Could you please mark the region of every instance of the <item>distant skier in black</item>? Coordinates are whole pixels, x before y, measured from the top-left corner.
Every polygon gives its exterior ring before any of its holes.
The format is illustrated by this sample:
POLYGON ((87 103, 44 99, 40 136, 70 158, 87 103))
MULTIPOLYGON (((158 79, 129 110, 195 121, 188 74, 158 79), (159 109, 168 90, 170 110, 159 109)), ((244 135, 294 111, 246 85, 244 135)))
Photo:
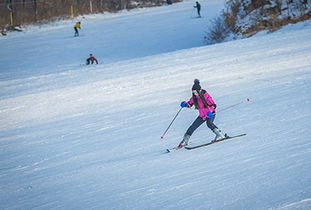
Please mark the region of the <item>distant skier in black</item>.
POLYGON ((98 60, 91 54, 89 54, 89 58, 87 58, 86 63, 86 65, 93 64, 95 60, 96 64, 98 64, 98 60))
POLYGON ((196 2, 196 6, 195 4, 194 8, 197 8, 198 17, 201 18, 200 12, 201 8, 201 6, 199 2, 197 0, 196 2))

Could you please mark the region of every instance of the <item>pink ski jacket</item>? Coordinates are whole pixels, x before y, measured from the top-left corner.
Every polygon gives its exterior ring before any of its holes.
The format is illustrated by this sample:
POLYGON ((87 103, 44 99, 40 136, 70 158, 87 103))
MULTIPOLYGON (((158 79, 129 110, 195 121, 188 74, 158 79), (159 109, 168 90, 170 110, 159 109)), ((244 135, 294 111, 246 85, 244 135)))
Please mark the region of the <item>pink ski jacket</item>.
MULTIPOLYGON (((215 110, 214 106, 209 106, 214 104, 215 104, 215 103, 211 96, 206 92, 205 91, 204 97, 206 101, 207 105, 210 105, 206 108, 205 108, 201 98, 198 95, 197 97, 199 108, 198 107, 199 116, 203 118, 206 117, 207 117, 207 112, 214 112, 215 110)), ((185 102, 189 105, 189 107, 193 105, 194 104, 192 96, 189 101, 185 102)))

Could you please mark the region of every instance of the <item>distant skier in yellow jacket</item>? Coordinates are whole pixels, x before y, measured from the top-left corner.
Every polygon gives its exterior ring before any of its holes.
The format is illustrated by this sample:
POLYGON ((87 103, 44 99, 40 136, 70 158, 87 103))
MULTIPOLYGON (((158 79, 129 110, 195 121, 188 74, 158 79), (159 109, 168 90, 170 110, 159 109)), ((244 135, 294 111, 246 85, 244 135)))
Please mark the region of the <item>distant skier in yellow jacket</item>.
POLYGON ((79 29, 81 29, 81 25, 80 27, 81 23, 80 21, 78 22, 74 25, 75 35, 73 36, 79 36, 78 28, 79 29))

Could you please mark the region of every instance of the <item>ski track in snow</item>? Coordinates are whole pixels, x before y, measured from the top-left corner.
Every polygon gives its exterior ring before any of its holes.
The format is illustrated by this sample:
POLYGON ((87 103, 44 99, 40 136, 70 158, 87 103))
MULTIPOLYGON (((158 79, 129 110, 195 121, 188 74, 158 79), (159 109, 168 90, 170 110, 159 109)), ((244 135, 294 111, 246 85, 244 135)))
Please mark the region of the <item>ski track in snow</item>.
MULTIPOLYGON (((249 39, 236 40, 209 46, 203 44, 204 31, 209 19, 216 17, 223 6, 223 1, 211 0, 202 4, 203 19, 191 19, 197 12, 192 10, 193 2, 189 1, 162 7, 141 9, 113 14, 87 16, 82 21, 81 37, 71 38, 73 21, 64 21, 39 28, 33 27, 23 34, 15 33, 0 38, 0 157, 0 209, 311 209, 310 165, 311 153, 311 103, 311 25, 310 21, 288 26, 271 34, 261 33, 249 39), (183 109, 164 138, 159 138, 179 109, 180 101, 190 99, 193 78, 199 78, 203 88, 208 90, 216 101, 218 113, 215 122, 223 131, 233 135, 247 132, 244 137, 188 151, 182 150, 166 154, 164 150, 177 145, 188 127, 198 114, 194 109, 183 109), (80 66, 90 51, 102 62, 98 65, 80 66)), ((191 144, 196 145, 212 139, 213 135, 203 124, 191 137, 191 144)))

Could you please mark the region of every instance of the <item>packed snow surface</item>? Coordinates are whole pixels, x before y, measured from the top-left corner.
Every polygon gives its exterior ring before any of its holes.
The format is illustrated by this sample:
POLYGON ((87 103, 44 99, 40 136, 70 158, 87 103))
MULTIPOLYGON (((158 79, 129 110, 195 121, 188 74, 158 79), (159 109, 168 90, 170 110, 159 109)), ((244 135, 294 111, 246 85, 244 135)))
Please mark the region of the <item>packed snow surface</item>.
MULTIPOLYGON (((39 27, 28 27, 24 33, 12 33, 0 39, 0 209, 203 209, 311 209, 311 24, 311 20, 288 26, 274 33, 261 33, 249 39, 233 40, 220 44, 205 46, 203 38, 211 20, 216 17, 224 6, 224 1, 211 0, 202 2, 202 18, 197 18, 193 0, 162 7, 141 9, 113 14, 93 15, 78 18, 82 23, 81 37, 73 37, 73 21, 64 21, 39 27), (217 104, 217 113, 215 123, 222 131, 232 135, 247 133, 246 136, 192 150, 182 150, 165 154, 166 149, 178 145, 187 129, 198 115, 195 109, 183 108, 162 140, 160 138, 180 108, 180 102, 191 98, 191 87, 195 78, 200 79, 202 87, 210 93, 217 104), (93 53, 101 64, 87 66, 83 65, 89 53, 93 53)), ((209 142, 215 135, 204 124, 190 137, 191 145, 209 142)))

